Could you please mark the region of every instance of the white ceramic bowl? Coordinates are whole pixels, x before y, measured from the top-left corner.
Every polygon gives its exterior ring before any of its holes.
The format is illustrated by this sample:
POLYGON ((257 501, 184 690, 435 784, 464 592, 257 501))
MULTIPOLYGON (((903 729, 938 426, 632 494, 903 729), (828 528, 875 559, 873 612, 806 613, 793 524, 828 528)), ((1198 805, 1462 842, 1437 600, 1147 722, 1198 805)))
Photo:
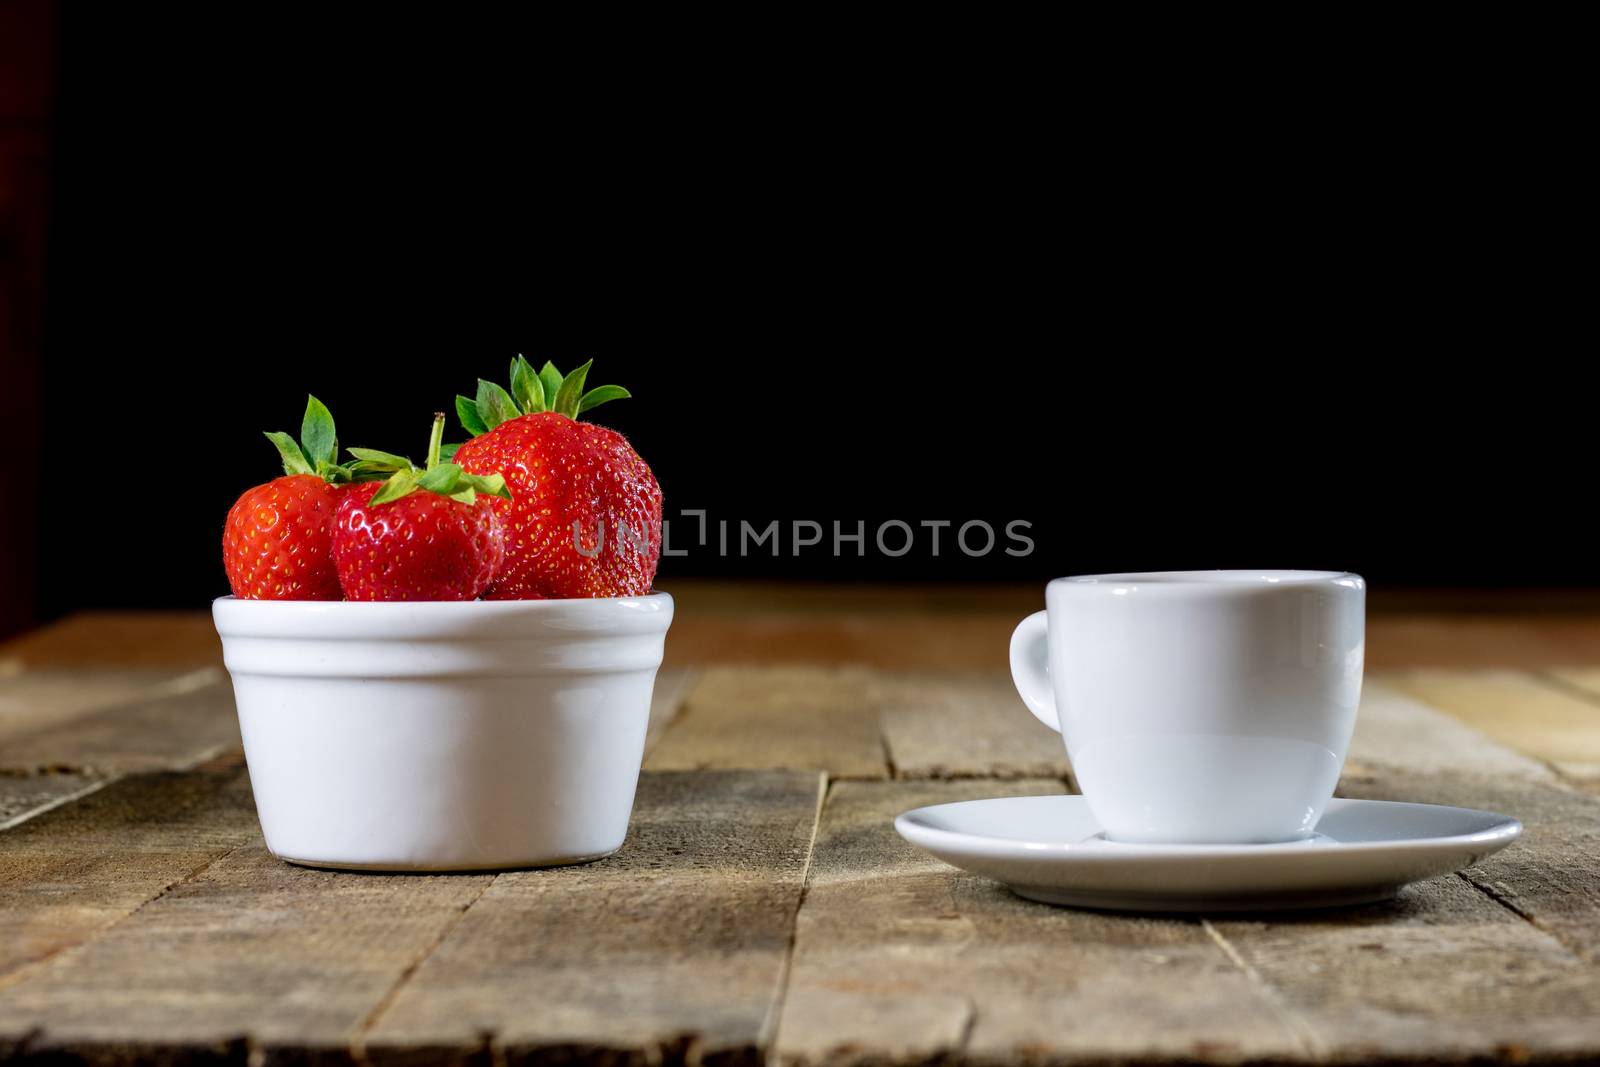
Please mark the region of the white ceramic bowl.
POLYGON ((219 598, 212 607, 233 683, 248 767, 267 847, 283 860, 317 866, 398 870, 455 870, 544 866, 596 859, 618 850, 625 836, 641 764, 653 685, 674 607, 670 596, 659 593, 637 598, 453 603, 275 602, 219 598))

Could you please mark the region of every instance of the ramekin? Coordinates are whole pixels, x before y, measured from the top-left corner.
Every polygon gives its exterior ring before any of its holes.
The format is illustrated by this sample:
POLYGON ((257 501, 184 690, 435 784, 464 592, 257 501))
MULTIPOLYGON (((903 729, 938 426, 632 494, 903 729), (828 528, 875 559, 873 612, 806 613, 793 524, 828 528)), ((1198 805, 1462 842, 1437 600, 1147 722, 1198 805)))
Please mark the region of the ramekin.
POLYGON ((267 848, 286 861, 319 867, 428 871, 537 867, 588 861, 612 854, 623 845, 640 770, 654 682, 674 608, 670 595, 658 593, 635 598, 522 601, 379 603, 217 599, 212 608, 233 685, 249 772, 267 848))

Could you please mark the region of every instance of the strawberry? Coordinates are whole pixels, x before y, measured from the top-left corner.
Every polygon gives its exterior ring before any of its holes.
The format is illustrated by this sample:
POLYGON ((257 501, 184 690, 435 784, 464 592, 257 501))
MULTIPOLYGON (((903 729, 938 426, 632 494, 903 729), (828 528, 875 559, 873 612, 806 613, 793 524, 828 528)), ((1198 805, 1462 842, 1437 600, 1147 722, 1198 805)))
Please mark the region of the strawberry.
POLYGON ((403 457, 367 449, 349 449, 359 462, 352 466, 357 477, 392 472, 387 482, 357 485, 344 492, 333 523, 333 553, 339 583, 347 599, 373 601, 460 601, 476 599, 487 587, 505 557, 505 540, 500 520, 490 505, 491 496, 508 497, 504 479, 497 474, 480 476, 464 472, 458 464, 441 462, 441 444, 445 415, 436 415, 425 469, 419 471, 403 457))
POLYGON ((334 422, 327 408, 313 396, 308 398, 299 444, 287 433, 267 433, 281 455, 286 475, 248 490, 235 501, 226 518, 222 544, 224 566, 233 594, 242 599, 277 600, 338 600, 340 589, 332 555, 332 519, 341 494, 352 477, 351 470, 333 463, 337 450, 334 422))
POLYGON ((520 354, 511 363, 511 392, 480 379, 476 399, 457 396, 456 407, 462 425, 473 437, 455 451, 454 460, 470 473, 502 472, 514 495, 511 499, 490 501, 506 524, 508 556, 486 598, 523 599, 638 596, 650 593, 661 549, 662 493, 650 469, 621 434, 602 426, 578 421, 580 414, 602 403, 631 395, 619 386, 603 386, 584 392, 589 362, 563 377, 549 361, 537 374, 520 354))

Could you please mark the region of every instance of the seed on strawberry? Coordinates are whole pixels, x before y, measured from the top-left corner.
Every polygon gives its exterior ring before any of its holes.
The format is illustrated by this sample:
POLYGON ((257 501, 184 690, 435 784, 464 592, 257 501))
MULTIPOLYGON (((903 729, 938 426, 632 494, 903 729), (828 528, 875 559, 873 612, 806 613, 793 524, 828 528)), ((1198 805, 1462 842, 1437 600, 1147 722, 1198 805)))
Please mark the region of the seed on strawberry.
POLYGON ((455 408, 463 426, 473 437, 458 448, 453 458, 466 472, 501 472, 515 496, 490 501, 506 525, 507 555, 487 599, 525 599, 638 596, 650 593, 661 550, 662 493, 649 467, 622 435, 603 426, 577 421, 580 414, 602 403, 631 395, 618 385, 583 389, 591 361, 563 377, 549 361, 537 373, 520 354, 511 363, 511 391, 480 379, 476 399, 458 396, 455 408))
POLYGON ((332 555, 332 521, 339 498, 352 478, 350 469, 334 463, 337 447, 334 422, 327 408, 314 397, 309 397, 299 443, 286 433, 267 433, 281 455, 286 475, 245 491, 232 506, 224 523, 223 562, 233 595, 242 599, 279 600, 338 600, 340 589, 332 555))
POLYGON ((491 504, 492 498, 510 497, 502 476, 468 474, 459 465, 440 461, 445 415, 435 415, 426 469, 418 470, 404 457, 369 449, 348 449, 358 460, 352 467, 358 477, 389 473, 387 482, 357 485, 346 491, 336 511, 332 547, 339 583, 347 599, 371 601, 460 601, 477 599, 489 585, 505 556, 505 540, 500 521, 491 504))

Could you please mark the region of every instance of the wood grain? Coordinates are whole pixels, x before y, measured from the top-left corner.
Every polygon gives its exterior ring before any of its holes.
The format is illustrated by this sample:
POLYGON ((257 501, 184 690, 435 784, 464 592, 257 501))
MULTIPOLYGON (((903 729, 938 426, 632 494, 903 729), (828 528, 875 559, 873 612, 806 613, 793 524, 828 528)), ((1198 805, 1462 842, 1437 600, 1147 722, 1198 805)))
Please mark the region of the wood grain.
POLYGON ((1525 821, 1523 839, 1454 878, 1435 879, 1408 888, 1396 902, 1350 911, 1250 921, 1216 921, 1215 931, 1303 1022, 1321 1056, 1335 1061, 1376 1058, 1541 1060, 1592 1054, 1600 1045, 1600 877, 1593 858, 1600 854, 1600 799, 1530 775, 1383 772, 1346 790, 1352 796, 1476 807, 1505 812, 1525 821))
MULTIPOLYGON (((14 981, 25 968, 83 942, 121 920, 232 849, 250 841, 257 830, 247 777, 236 763, 189 772, 136 775, 0 833, 0 988, 14 981)), ((0 1030, 14 1029, 10 993, 0 993, 0 1030)))
POLYGON ((255 838, 175 886, 71 956, 60 958, 0 996, 0 1031, 30 1032, 29 1048, 34 1054, 98 1058, 113 1050, 138 1059, 199 1059, 203 1050, 246 1045, 261 1055, 286 1054, 291 1058, 344 1053, 391 992, 492 881, 493 875, 396 875, 339 873, 294 867, 270 856, 255 838))
MULTIPOLYGON (((1525 829, 1522 839, 1464 872, 1467 879, 1536 928, 1557 938, 1568 951, 1594 965, 1600 962, 1600 798, 1558 782, 1548 784, 1509 778, 1456 775, 1422 776, 1387 774, 1350 786, 1349 796, 1449 804, 1502 812, 1522 820, 1525 829)), ((1600 976, 1591 969, 1590 980, 1600 987, 1600 976)))
POLYGON ((230 683, 212 674, 204 684, 94 711, 5 739, 0 749, 0 770, 16 773, 61 771, 112 774, 188 766, 223 752, 237 750, 240 742, 230 683))
POLYGON ((1371 777, 1382 770, 1407 772, 1416 775, 1453 774, 1552 782, 1556 776, 1544 762, 1502 746, 1478 730, 1387 683, 1380 676, 1366 680, 1344 777, 1346 781, 1371 777))
POLYGON ((644 763, 648 770, 814 768, 825 770, 834 777, 884 778, 889 774, 874 700, 873 673, 860 668, 750 667, 708 667, 687 697, 676 721, 665 731, 644 763))
POLYGON ((262 850, 226 687, 215 672, 169 690, 139 687, 216 660, 205 616, 73 621, 0 649, 0 1049, 52 1061, 602 1062, 618 1065, 981 1063, 1564 1062, 1600 1054, 1600 797, 1573 788, 1600 741, 1600 646, 1586 646, 1593 619, 1372 618, 1368 663, 1406 668, 1369 676, 1341 794, 1484 807, 1522 818, 1524 839, 1460 875, 1416 885, 1395 902, 1350 911, 1189 920, 1100 915, 1034 904, 919 853, 892 832, 894 813, 937 800, 1060 791, 1067 768, 1058 737, 1033 721, 1009 688, 1002 643, 1027 606, 1001 590, 963 602, 963 591, 817 591, 772 607, 733 590, 684 592, 652 706, 649 766, 642 779, 629 843, 619 856, 585 867, 497 875, 395 876, 308 871, 279 863, 262 850), (836 776, 818 824, 821 771, 836 776))
POLYGON ((1060 736, 1039 722, 1022 703, 1007 671, 959 672, 879 673, 871 691, 893 775, 898 778, 1067 778, 1070 768, 1060 736))
POLYGON ((221 672, 212 667, 190 672, 177 672, 161 668, 71 670, 63 668, 23 671, 18 663, 12 671, 0 671, 0 762, 4 761, 5 744, 11 738, 65 723, 95 710, 140 699, 188 691, 221 678, 221 672))
POLYGON ((683 668, 665 668, 658 671, 653 690, 651 707, 646 734, 645 749, 647 753, 652 749, 670 724, 676 719, 689 692, 699 679, 698 670, 683 668))
POLYGON ((1541 672, 1568 687, 1581 697, 1592 702, 1600 701, 1600 668, 1558 668, 1541 672))
MULTIPOLYGON (((1042 606, 1042 587, 847 587, 795 584, 731 588, 714 583, 678 582, 668 586, 678 602, 678 613, 666 643, 666 667, 721 665, 861 665, 887 670, 992 670, 1005 663, 1010 633, 1023 616, 1042 606)), ((1600 615, 1487 612, 1386 614, 1375 610, 1368 622, 1367 666, 1374 671, 1420 668, 1470 668, 1546 669, 1600 665, 1600 615)), ((220 646, 208 614, 203 612, 89 612, 55 623, 0 646, 0 660, 32 668, 89 666, 190 668, 221 664, 220 646)))
POLYGON ((45 1057, 196 1059, 245 1048, 267 1057, 355 1056, 362 1060, 469 1058, 491 1040, 498 1056, 558 1055, 565 1060, 654 1062, 689 1049, 701 1060, 753 1059, 769 1037, 823 783, 814 771, 646 775, 623 853, 592 865, 494 875, 382 875, 307 870, 279 862, 263 851, 238 770, 132 777, 88 800, 20 827, 5 853, 6 885, 23 887, 5 901, 6 944, 27 944, 0 996, 0 1036, 45 1057))
MULTIPOLYGON (((1554 669, 1539 673, 1541 678, 1600 709, 1600 668, 1572 668, 1568 669, 1554 669)), ((1593 792, 1600 792, 1600 763, 1588 760, 1562 760, 1560 765, 1564 773, 1578 784, 1593 792)))
POLYGON ((68 802, 78 799, 114 780, 114 776, 95 771, 35 771, 17 772, 0 770, 0 832, 20 824, 30 818, 68 802))
POLYGON ((161 668, 180 670, 222 665, 221 646, 208 611, 142 611, 110 612, 98 611, 75 614, 0 645, 0 657, 28 669, 51 668, 161 668))
POLYGON ((628 843, 619 855, 588 866, 500 875, 383 1011, 364 1041, 363 1053, 374 1060, 490 1046, 498 1058, 556 1057, 565 1062, 758 1062, 775 1014, 823 782, 814 771, 648 773, 643 779, 628 843))
POLYGON ((1409 888, 1399 900, 1359 909, 1208 921, 1105 916, 1029 904, 984 881, 943 866, 897 841, 887 823, 894 813, 916 804, 1016 792, 1047 792, 1051 783, 841 783, 831 792, 817 841, 776 1051, 792 1064, 915 1062, 955 1059, 1103 1062, 1152 1059, 1227 1062, 1258 1058, 1347 1062, 1371 1059, 1563 1058, 1600 1048, 1600 988, 1593 965, 1600 903, 1591 859, 1600 843, 1600 801, 1553 785, 1484 779, 1390 775, 1365 787, 1379 796, 1495 806, 1527 814, 1535 849, 1518 856, 1518 845, 1471 872, 1471 880, 1448 876, 1409 888), (1502 903, 1499 894, 1521 903, 1533 921, 1502 903))
POLYGON ((818 834, 775 1051, 785 1065, 959 1062, 1122 1062, 1166 1057, 1201 1063, 1294 1058, 1306 1053, 1303 1040, 1274 1004, 1195 921, 1123 917, 1055 908, 1019 899, 998 885, 946 866, 902 841, 891 827, 894 814, 924 804, 998 795, 1036 795, 1062 791, 1059 781, 842 782, 831 789, 818 834))
POLYGON ((1585 613, 1488 611, 1460 613, 1418 612, 1401 614, 1369 613, 1367 632, 1367 667, 1374 672, 1415 668, 1462 670, 1497 668, 1526 670, 1600 664, 1600 615, 1591 610, 1585 613))
MULTIPOLYGON (((1420 1059, 1438 1061, 1559 1058, 1593 1050, 1600 1041, 1600 990, 1591 967, 1561 944, 1461 879, 1446 876, 1409 887, 1394 901, 1352 910, 1250 919, 1215 919, 1206 925, 1246 972, 1294 1019, 1312 1059, 1339 1062, 1420 1059)), ((1158 1008, 1150 1024, 1160 1026, 1165 1016, 1158 1008)))
POLYGON ((853 664, 888 670, 949 669, 983 670, 1004 662, 1010 634, 1022 615, 963 615, 940 617, 912 613, 894 614, 820 613, 800 616, 756 608, 747 614, 700 617, 678 615, 667 643, 666 662, 670 665, 808 665, 853 664))
POLYGON ((178 675, 143 672, 115 671, 109 679, 95 680, 91 671, 88 683, 76 695, 63 678, 36 679, 31 672, 3 679, 19 703, 0 725, 7 733, 0 735, 0 831, 10 829, 32 817, 92 792, 131 772, 164 769, 182 769, 238 749, 239 739, 230 686, 217 668, 204 668, 178 675), (141 694, 124 703, 108 702, 116 695, 127 696, 130 691, 141 694))
POLYGON ((1563 774, 1576 778, 1600 778, 1600 706, 1537 677, 1520 671, 1477 670, 1473 671, 1413 671, 1389 676, 1388 683, 1412 696, 1455 717, 1492 738, 1526 754, 1548 762, 1563 774))

